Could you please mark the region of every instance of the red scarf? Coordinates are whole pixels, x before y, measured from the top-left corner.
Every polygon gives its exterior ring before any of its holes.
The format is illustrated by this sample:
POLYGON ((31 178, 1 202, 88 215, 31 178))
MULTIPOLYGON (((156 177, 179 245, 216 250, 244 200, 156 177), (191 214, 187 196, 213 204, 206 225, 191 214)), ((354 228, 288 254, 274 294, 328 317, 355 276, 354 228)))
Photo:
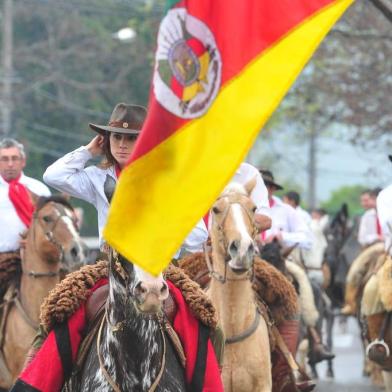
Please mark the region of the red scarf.
POLYGON ((27 189, 24 185, 19 182, 20 176, 18 178, 11 180, 7 180, 3 178, 9 185, 9 191, 8 196, 14 207, 19 217, 25 225, 26 227, 30 226, 34 210, 34 206, 31 199, 30 195, 27 189))
POLYGON ((121 173, 122 169, 120 168, 118 164, 115 164, 115 171, 117 179, 119 179, 119 177, 121 173))
MULTIPOLYGON (((60 324, 51 331, 41 347, 32 360, 23 371, 12 388, 10 392, 19 392, 30 390, 40 392, 60 392, 64 383, 64 378, 68 378, 71 374, 72 366, 63 363, 59 351, 59 345, 65 346, 68 351, 68 358, 75 362, 86 324, 85 313, 85 304, 82 304, 78 310, 70 317, 67 323, 60 324)), ((180 290, 175 287, 171 282, 167 281, 172 295, 177 304, 178 309, 174 321, 174 328, 183 344, 186 357, 186 379, 188 383, 192 380, 198 351, 197 337, 199 332, 199 323, 191 313, 185 302, 180 290)), ((202 386, 201 392, 223 392, 223 388, 216 357, 210 339, 208 339, 206 365, 203 388, 202 386)), ((95 286, 91 289, 90 294, 109 281, 105 278, 97 282, 95 286)))

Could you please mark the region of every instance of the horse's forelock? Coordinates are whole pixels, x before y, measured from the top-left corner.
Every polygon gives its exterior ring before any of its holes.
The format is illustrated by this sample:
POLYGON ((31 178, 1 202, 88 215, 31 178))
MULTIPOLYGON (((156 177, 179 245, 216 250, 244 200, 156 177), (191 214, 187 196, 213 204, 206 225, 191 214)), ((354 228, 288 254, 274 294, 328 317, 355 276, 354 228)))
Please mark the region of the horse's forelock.
POLYGON ((50 202, 52 202, 60 204, 72 211, 74 211, 74 209, 71 205, 67 200, 66 198, 60 195, 51 195, 53 196, 46 197, 42 196, 38 199, 36 207, 36 211, 38 211, 44 207, 44 206, 50 202))
POLYGON ((231 183, 225 187, 221 195, 222 196, 226 196, 232 194, 240 194, 247 195, 247 192, 245 188, 242 184, 233 182, 234 183, 231 183))

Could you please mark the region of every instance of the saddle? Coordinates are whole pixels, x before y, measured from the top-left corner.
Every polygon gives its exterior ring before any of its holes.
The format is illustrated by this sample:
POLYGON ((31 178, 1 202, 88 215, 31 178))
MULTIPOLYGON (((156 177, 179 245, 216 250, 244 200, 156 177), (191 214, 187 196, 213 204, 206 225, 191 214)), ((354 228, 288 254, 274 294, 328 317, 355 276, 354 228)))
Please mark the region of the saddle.
MULTIPOLYGON (((267 310, 262 314, 268 317, 266 320, 268 326, 272 322, 278 324, 282 321, 295 318, 298 312, 298 306, 297 297, 293 286, 282 273, 270 264, 256 256, 254 260, 254 266, 252 284, 256 300, 260 309, 267 310)), ((211 277, 207 266, 206 257, 203 252, 198 252, 185 257, 178 261, 178 266, 193 280, 199 283, 202 288, 207 288, 211 277)))
MULTIPOLYGON (((96 264, 84 266, 78 271, 71 273, 60 283, 56 287, 45 300, 42 306, 40 316, 42 328, 45 332, 40 338, 40 342, 36 342, 35 347, 39 348, 43 341, 56 324, 62 323, 70 318, 83 302, 85 303, 86 315, 86 323, 85 336, 80 346, 76 363, 76 369, 81 369, 89 349, 97 334, 99 326, 103 316, 109 288, 108 284, 103 284, 91 293, 91 289, 100 281, 108 277, 108 261, 101 261, 96 264)), ((164 275, 181 291, 186 302, 196 318, 210 329, 212 334, 211 339, 214 345, 219 363, 222 344, 217 323, 217 317, 215 309, 210 301, 198 285, 194 282, 180 269, 174 266, 169 266, 164 275)), ((164 329, 178 355, 181 363, 185 365, 185 355, 180 340, 171 325, 177 310, 175 300, 170 296, 164 302, 164 312, 168 321, 164 329)))

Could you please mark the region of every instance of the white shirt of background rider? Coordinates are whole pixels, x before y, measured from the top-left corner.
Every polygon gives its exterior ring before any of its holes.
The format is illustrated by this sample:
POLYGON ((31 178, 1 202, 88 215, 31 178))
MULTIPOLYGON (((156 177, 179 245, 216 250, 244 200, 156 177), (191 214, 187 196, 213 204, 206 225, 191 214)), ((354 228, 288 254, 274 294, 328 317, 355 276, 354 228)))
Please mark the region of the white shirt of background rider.
MULTIPOLYGON (((88 161, 94 157, 92 155, 84 145, 60 158, 47 168, 43 176, 45 183, 62 192, 67 193, 74 197, 82 199, 95 206, 98 213, 98 221, 99 241, 101 246, 104 242, 102 233, 106 223, 109 207, 109 203, 104 192, 104 185, 107 175, 111 176, 117 182, 117 177, 113 166, 106 168, 101 168, 94 165, 86 167, 88 161)), ((208 232, 203 221, 199 223, 189 235, 185 241, 185 248, 201 250, 204 243, 208 237, 208 232)))
POLYGON ((384 237, 385 243, 385 248, 392 256, 392 183, 378 194, 377 199, 377 210, 382 232, 384 237))
POLYGON ((381 239, 380 235, 377 232, 377 213, 375 207, 370 209, 366 210, 360 220, 359 228, 358 233, 358 242, 364 247, 368 246, 381 239))
MULTIPOLYGON (((255 167, 248 163, 243 162, 236 171, 229 183, 238 183, 244 185, 255 178, 256 178, 256 184, 252 192, 251 197, 252 200, 256 206, 256 214, 264 215, 270 218, 268 196, 268 192, 260 173, 255 167)), ((212 220, 210 215, 208 222, 209 228, 211 229, 212 220)))
POLYGON ((256 184, 252 192, 251 197, 257 208, 256 213, 263 215, 270 216, 269 209, 268 192, 260 173, 255 167, 248 163, 244 162, 238 168, 230 182, 231 183, 235 182, 244 185, 250 181, 254 178, 256 178, 256 184))
MULTIPOLYGON (((17 214, 15 208, 10 200, 8 195, 9 189, 9 184, 0 175, 0 226, 1 230, 0 243, 0 252, 7 252, 14 251, 20 248, 19 241, 20 243, 20 234, 26 230, 27 228, 17 214)), ((50 196, 50 190, 41 182, 33 178, 27 176, 22 173, 19 182, 28 188, 33 193, 39 196, 50 196)))
POLYGON ((269 210, 269 214, 272 220, 272 227, 266 231, 265 236, 266 237, 280 233, 282 235, 283 245, 288 247, 297 244, 299 248, 308 249, 312 246, 312 236, 308 226, 295 209, 289 205, 285 203, 279 198, 272 195, 273 203, 269 210))

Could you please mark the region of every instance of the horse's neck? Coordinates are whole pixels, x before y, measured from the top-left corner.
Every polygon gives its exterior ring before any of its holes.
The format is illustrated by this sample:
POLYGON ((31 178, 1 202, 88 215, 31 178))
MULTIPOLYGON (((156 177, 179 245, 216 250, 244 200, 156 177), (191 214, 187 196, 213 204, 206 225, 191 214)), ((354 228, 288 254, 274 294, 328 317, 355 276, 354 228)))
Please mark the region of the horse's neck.
POLYGON ((40 306, 50 290, 54 288, 59 281, 59 276, 60 262, 49 263, 41 258, 31 238, 27 237, 26 249, 22 252, 22 273, 20 285, 20 299, 23 307, 30 318, 38 324, 40 311, 40 306), (35 278, 27 274, 31 272, 41 273, 54 272, 58 275, 52 277, 45 277, 35 278))
MULTIPOLYGON (((256 311, 256 305, 254 292, 251 283, 249 279, 231 281, 230 279, 223 284, 212 277, 210 285, 209 293, 212 301, 217 310, 223 331, 227 337, 233 336, 242 332, 249 327, 254 319, 256 311)), ((213 252, 214 270, 224 277, 224 267, 219 268, 219 266, 223 266, 225 262, 225 256, 217 252, 213 252)), ((236 275, 227 270, 227 277, 238 279, 236 275)))
POLYGON ((158 373, 162 354, 160 328, 158 322, 141 316, 130 303, 124 304, 121 300, 121 296, 114 292, 111 284, 110 287, 107 312, 109 321, 106 325, 104 334, 105 338, 101 343, 102 355, 106 358, 105 360, 110 372, 120 384, 130 387, 135 388, 137 383, 143 380, 147 385, 151 385, 158 373), (122 365, 117 368, 117 364, 128 364, 127 373, 124 374, 122 365), (125 309, 128 309, 125 316, 125 309))

